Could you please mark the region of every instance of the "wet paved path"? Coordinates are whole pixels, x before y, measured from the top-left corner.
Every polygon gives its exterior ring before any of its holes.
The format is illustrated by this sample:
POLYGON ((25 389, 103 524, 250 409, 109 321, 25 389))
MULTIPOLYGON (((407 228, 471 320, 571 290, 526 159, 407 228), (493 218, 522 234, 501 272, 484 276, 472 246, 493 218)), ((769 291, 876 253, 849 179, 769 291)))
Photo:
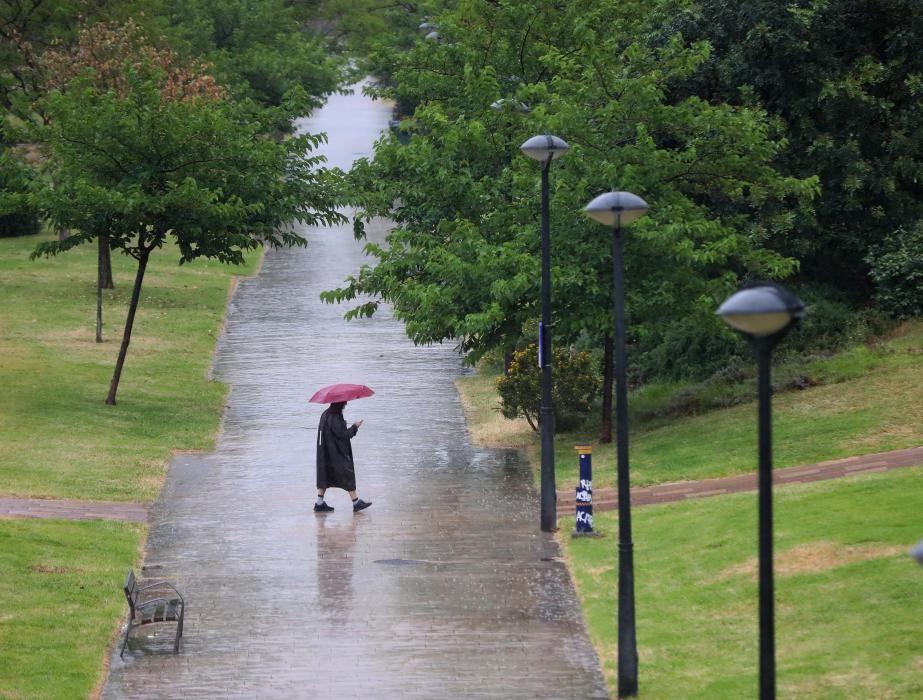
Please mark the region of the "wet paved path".
MULTIPOLYGON (((270 252, 259 276, 238 286, 213 373, 233 386, 222 435, 213 455, 176 457, 161 498, 153 508, 144 576, 174 579, 186 596, 188 608, 182 654, 115 656, 102 698, 402 698, 605 698, 604 683, 555 539, 538 531, 538 504, 527 465, 515 452, 473 448, 453 381, 462 369, 452 347, 414 348, 388 314, 347 324, 341 320, 344 308, 320 304, 317 293, 336 286, 365 259, 347 230, 307 230, 308 248, 270 252), (340 381, 369 383, 378 394, 348 405, 347 420, 366 420, 354 442, 360 495, 375 505, 355 516, 344 492, 329 492, 336 512, 323 517, 312 514, 315 428, 322 408, 305 401, 317 387, 340 381)), ((330 134, 330 162, 345 167, 365 153, 390 116, 390 108, 358 96, 335 96, 304 128, 330 134)))

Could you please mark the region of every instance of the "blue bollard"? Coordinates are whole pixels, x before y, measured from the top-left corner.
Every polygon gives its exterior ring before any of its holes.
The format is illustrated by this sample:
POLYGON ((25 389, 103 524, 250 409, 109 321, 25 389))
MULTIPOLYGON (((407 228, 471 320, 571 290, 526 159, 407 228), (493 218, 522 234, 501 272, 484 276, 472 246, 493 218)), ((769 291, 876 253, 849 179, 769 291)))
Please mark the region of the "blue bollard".
POLYGON ((576 508, 576 523, 575 536, 592 535, 596 534, 593 530, 592 483, 592 447, 588 445, 580 445, 575 448, 579 456, 579 468, 580 480, 576 490, 575 504, 576 508))

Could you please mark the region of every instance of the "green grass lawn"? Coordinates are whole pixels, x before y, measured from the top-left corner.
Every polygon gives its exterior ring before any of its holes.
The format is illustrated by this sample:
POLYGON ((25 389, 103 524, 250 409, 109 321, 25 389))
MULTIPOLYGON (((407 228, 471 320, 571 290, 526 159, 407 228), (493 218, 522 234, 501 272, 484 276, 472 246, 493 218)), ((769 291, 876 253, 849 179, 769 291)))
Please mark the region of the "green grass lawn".
MULTIPOLYGON (((825 383, 802 391, 788 391, 777 394, 773 399, 774 466, 782 467, 923 445, 923 321, 907 323, 892 338, 873 347, 859 347, 826 360, 816 360, 798 369, 825 383)), ((641 486, 680 480, 708 478, 755 471, 757 456, 756 401, 729 408, 667 419, 657 416, 658 410, 679 388, 652 385, 630 395, 629 402, 632 411, 630 455, 632 485, 641 486)), ((477 374, 458 380, 474 437, 485 444, 525 447, 534 461, 538 453, 539 437, 524 421, 507 421, 492 409, 498 402, 491 375, 477 374)), ((582 428, 555 435, 556 482, 559 489, 577 485, 578 463, 574 445, 593 444, 594 487, 615 487, 615 445, 598 443, 598 416, 593 416, 582 428)), ((782 367, 781 372, 792 374, 793 367, 782 367)))
POLYGON ((144 530, 142 526, 98 521, 78 522, 0 519, 0 696, 1 700, 72 700, 89 697, 103 675, 104 653, 117 630, 117 621, 127 607, 120 589, 127 570, 137 559, 144 530))
MULTIPOLYGON (((239 269, 204 260, 180 267, 177 252, 169 247, 154 254, 148 270, 116 406, 104 405, 116 357, 135 271, 133 259, 113 257, 116 290, 105 292, 104 344, 95 343, 95 247, 78 248, 53 259, 30 261, 29 254, 42 237, 0 240, 0 371, 4 399, 0 403, 0 495, 151 502, 159 494, 173 449, 210 449, 217 434, 227 388, 206 378, 234 274, 253 274, 259 255, 239 269)), ((120 590, 127 568, 137 561, 145 534, 142 526, 96 522, 0 520, 0 700, 73 699, 91 697, 103 677, 104 657, 126 606, 120 590)))
POLYGON ((0 352, 0 379, 5 391, 0 407, 0 495, 141 501, 152 501, 159 492, 172 449, 207 449, 214 443, 227 387, 207 380, 206 374, 225 310, 232 275, 253 273, 258 255, 243 268, 232 268, 216 262, 200 261, 179 267, 177 251, 168 248, 154 253, 147 274, 115 408, 104 403, 115 362, 135 271, 134 259, 113 255, 116 290, 105 292, 104 343, 95 343, 95 246, 84 246, 49 260, 30 261, 29 254, 41 238, 0 239, 0 352))
MULTIPOLYGON (((920 507, 923 467, 886 473, 775 489, 775 540, 777 657, 779 697, 804 699, 907 698, 923 696, 923 635, 919 634, 923 610, 923 568, 906 553, 923 535, 920 507)), ((674 504, 636 508, 633 512, 640 697, 651 699, 756 697, 758 665, 757 587, 756 578, 757 528, 756 494, 745 493, 674 504)), ((616 663, 617 520, 614 513, 595 514, 594 527, 608 536, 597 539, 562 538, 582 602, 585 617, 611 687, 615 687, 616 663)), ((562 533, 573 531, 573 518, 562 522, 562 533)))

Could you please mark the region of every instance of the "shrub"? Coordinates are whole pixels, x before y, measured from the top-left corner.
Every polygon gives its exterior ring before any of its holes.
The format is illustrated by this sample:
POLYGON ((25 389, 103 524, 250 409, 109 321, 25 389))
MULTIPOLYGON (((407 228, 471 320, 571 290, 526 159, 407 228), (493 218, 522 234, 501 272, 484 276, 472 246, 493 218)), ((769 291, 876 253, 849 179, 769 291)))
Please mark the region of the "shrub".
MULTIPOLYGON (((596 370, 596 364, 589 353, 574 351, 568 348, 554 348, 553 353, 554 382, 552 394, 556 423, 562 427, 572 424, 575 420, 591 411, 593 402, 599 391, 601 382, 596 370)), ((534 430, 538 430, 541 398, 541 371, 538 366, 537 345, 533 343, 522 350, 514 353, 508 375, 497 379, 497 388, 501 398, 500 411, 507 419, 525 418, 534 430)))
POLYGON ((8 237, 32 235, 40 231, 40 222, 36 210, 29 205, 27 192, 29 175, 27 167, 17 162, 4 151, 4 147, 0 143, 0 237, 8 237))
POLYGON ((817 355, 826 356, 865 342, 887 331, 893 323, 871 309, 855 309, 850 299, 840 290, 824 286, 808 286, 792 289, 806 305, 806 315, 779 348, 781 355, 788 358, 817 355))
POLYGON ((713 313, 701 313, 688 318, 676 320, 639 339, 629 358, 629 371, 637 374, 636 383, 646 383, 656 381, 698 380, 706 378, 725 367, 737 356, 741 354, 741 345, 736 343, 721 320, 713 313))
POLYGON ((880 245, 872 247, 866 259, 870 266, 870 274, 876 285, 875 300, 878 306, 892 317, 902 319, 923 315, 923 219, 909 229, 899 229, 885 239, 880 245))

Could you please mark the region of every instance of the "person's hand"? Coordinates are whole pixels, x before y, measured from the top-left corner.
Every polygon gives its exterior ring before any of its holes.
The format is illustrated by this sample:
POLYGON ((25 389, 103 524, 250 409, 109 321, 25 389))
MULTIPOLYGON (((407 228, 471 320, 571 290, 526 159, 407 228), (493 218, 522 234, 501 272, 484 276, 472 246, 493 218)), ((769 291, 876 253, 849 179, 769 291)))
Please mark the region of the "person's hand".
POLYGON ((364 421, 363 420, 359 420, 352 425, 357 428, 357 429, 361 427, 364 421))

